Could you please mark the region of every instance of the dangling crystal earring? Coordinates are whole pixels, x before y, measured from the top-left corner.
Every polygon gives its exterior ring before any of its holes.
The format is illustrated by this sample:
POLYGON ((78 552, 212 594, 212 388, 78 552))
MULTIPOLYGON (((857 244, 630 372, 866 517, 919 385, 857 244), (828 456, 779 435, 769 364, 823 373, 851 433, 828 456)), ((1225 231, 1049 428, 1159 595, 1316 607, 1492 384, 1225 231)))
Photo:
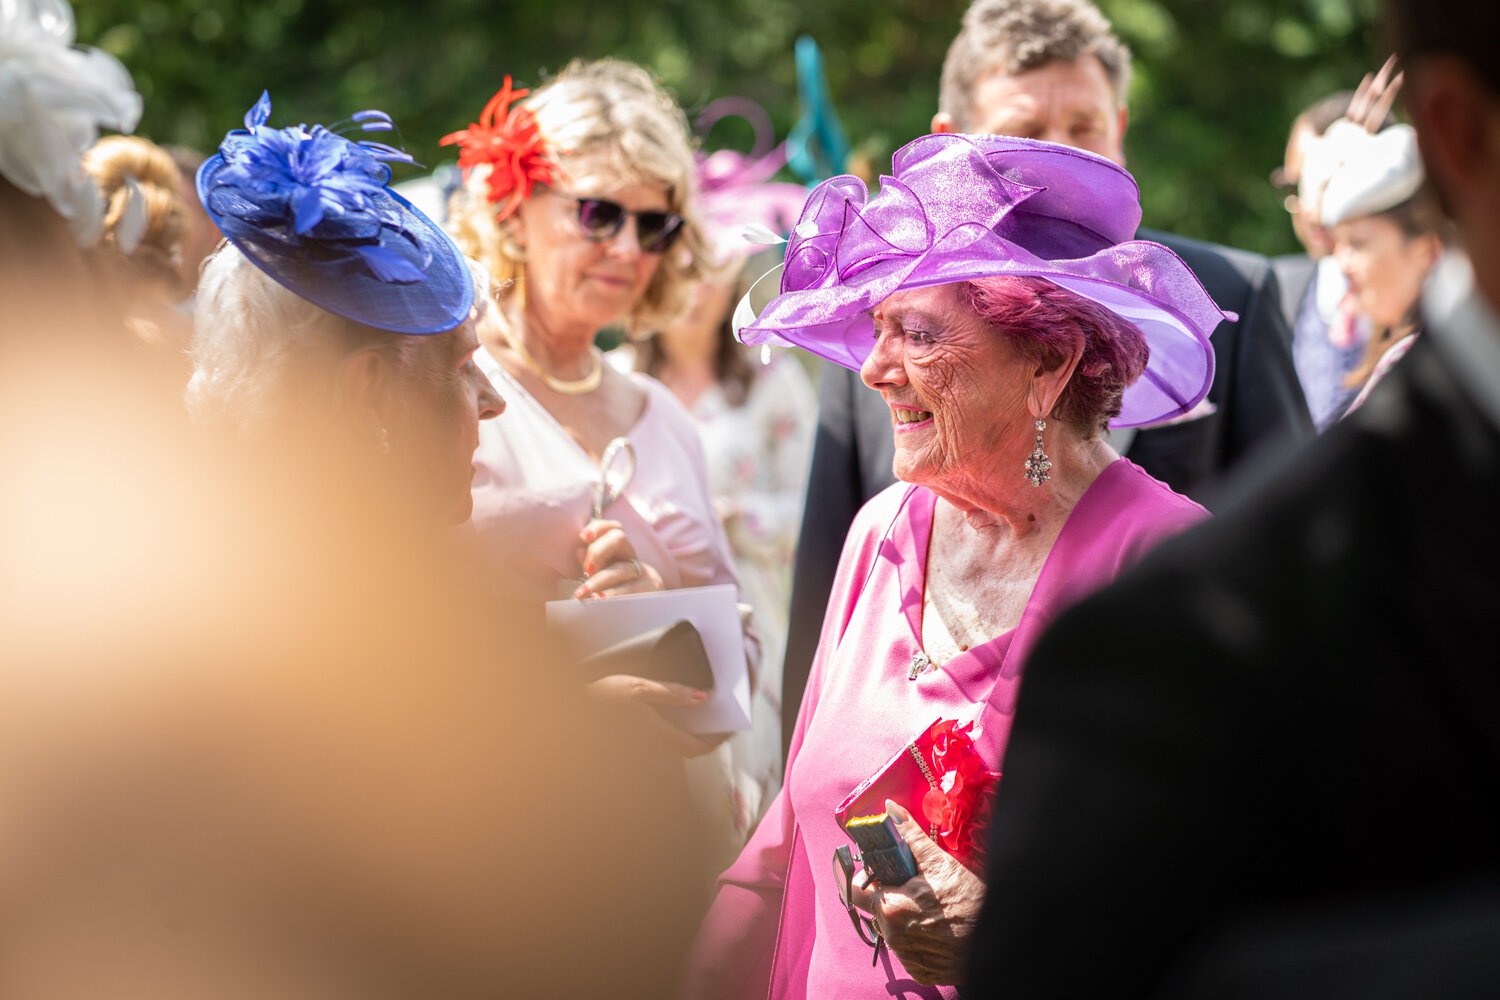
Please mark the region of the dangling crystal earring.
POLYGON ((381 425, 377 437, 377 454, 384 456, 389 454, 390 448, 387 429, 381 425))
POLYGON ((1035 487, 1039 487, 1043 482, 1050 479, 1049 471, 1052 467, 1052 463, 1043 448, 1042 431, 1046 428, 1045 420, 1037 419, 1035 426, 1037 435, 1034 448, 1026 460, 1024 477, 1035 487))

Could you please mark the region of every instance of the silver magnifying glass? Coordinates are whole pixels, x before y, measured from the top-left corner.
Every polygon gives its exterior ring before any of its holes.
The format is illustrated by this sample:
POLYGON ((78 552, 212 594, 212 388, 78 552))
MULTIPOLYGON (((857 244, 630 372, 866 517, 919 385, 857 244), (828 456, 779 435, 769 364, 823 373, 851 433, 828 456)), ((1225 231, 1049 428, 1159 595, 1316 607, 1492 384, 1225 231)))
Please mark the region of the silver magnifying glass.
POLYGON ((633 446, 626 437, 618 437, 608 442, 601 456, 599 478, 595 488, 592 516, 595 520, 604 518, 606 509, 623 494, 633 477, 636 467, 636 459, 633 446))
MULTIPOLYGON (((612 439, 601 454, 599 476, 594 486, 591 515, 592 521, 605 518, 605 511, 623 494, 633 477, 636 467, 636 461, 633 446, 626 437, 612 439)), ((561 600, 576 596, 575 592, 581 582, 587 579, 586 575, 581 577, 560 579, 557 584, 557 597, 561 600)))

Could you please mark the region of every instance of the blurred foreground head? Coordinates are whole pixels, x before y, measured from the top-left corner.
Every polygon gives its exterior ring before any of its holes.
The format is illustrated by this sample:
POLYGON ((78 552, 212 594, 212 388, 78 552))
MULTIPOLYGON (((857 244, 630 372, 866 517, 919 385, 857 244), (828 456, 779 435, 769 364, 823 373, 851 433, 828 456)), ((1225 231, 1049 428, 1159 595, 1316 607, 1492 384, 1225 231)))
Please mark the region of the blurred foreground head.
MULTIPOLYGON (((181 405, 127 348, 116 285, 49 196, 29 192, 7 174, 0 178, 0 458, 7 468, 0 499, 0 923, 0 995, 12 1000, 456 997, 606 995, 606 972, 645 982, 625 961, 636 948, 646 972, 670 966, 650 944, 664 929, 644 918, 638 934, 606 932, 619 918, 591 895, 600 870, 624 872, 609 882, 623 898, 646 898, 643 872, 656 876, 641 833, 667 823, 633 762, 598 742, 599 727, 549 684, 558 664, 536 649, 527 623, 488 603, 429 525, 391 518, 387 496, 342 488, 337 508, 321 502, 344 467, 291 461, 237 464, 188 431, 181 405), (581 941, 598 940, 599 966, 577 962, 581 941), (619 817, 604 834, 580 815, 619 817)), ((449 381, 414 379, 413 398, 391 403, 390 444, 436 420, 441 386, 469 385, 454 357, 449 381)), ((276 296, 246 275, 287 290, 226 250, 218 287, 276 296)), ((341 339, 377 336, 335 325, 329 350, 344 358, 363 349, 341 339)), ((408 350, 417 354, 470 319, 471 299, 447 325, 408 350)), ((227 405, 223 418, 254 428, 260 410, 227 405)), ((473 274, 460 259, 453 269, 472 296, 473 274)), ((432 497, 459 493, 445 481, 432 497)), ((310 405, 326 414, 331 394, 310 405)))
POLYGON ((1390 36, 1406 77, 1403 98, 1415 126, 1427 173, 1456 226, 1472 264, 1478 286, 1492 304, 1500 303, 1500 58, 1500 7, 1475 0, 1386 0, 1390 36))
MULTIPOLYGON (((506 713, 554 719, 542 694, 505 698, 498 670, 483 669, 460 624, 473 617, 442 553, 393 532, 369 534, 374 519, 350 504, 313 524, 297 508, 312 488, 292 470, 264 479, 231 468, 189 434, 179 394, 164 387, 124 336, 125 299, 101 246, 80 246, 74 222, 89 209, 44 193, 75 189, 51 176, 36 194, 0 175, 0 458, 7 470, 0 502, 0 976, 0 995, 16 1000, 116 997, 319 997, 417 995, 414 981, 458 996, 489 967, 504 922, 496 912, 502 878, 482 870, 503 827, 494 761, 528 730, 506 713)), ((486 623, 519 647, 526 634, 491 616, 486 623)), ((81 150, 59 169, 81 178, 81 150)), ((38 16, 56 16, 58 5, 37 4, 38 16)))

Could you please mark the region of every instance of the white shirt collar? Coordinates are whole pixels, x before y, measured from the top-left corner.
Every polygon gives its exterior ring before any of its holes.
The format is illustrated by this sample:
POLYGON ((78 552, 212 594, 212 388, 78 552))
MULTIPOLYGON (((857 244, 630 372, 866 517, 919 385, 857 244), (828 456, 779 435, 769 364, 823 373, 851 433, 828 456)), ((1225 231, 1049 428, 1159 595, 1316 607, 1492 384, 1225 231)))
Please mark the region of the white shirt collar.
POLYGON ((1500 321, 1493 307, 1476 288, 1469 259, 1459 250, 1449 250, 1444 255, 1424 285, 1422 310, 1427 323, 1427 332, 1452 363, 1454 376, 1472 396, 1492 425, 1500 430, 1500 321))
POLYGON ((1340 304, 1347 292, 1347 282, 1337 262, 1330 253, 1317 261, 1313 285, 1315 301, 1318 315, 1326 325, 1331 323, 1340 304))

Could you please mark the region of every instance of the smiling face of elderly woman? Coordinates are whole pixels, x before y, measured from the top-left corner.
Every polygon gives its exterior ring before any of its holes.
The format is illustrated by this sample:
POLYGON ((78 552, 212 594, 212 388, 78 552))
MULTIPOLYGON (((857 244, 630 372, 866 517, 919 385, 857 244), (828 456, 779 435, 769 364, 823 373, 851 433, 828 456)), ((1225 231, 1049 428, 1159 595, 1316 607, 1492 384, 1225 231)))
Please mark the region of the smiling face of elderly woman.
POLYGON ((1148 355, 1144 337, 1136 327, 1040 278, 998 278, 904 290, 893 294, 873 310, 875 345, 860 371, 864 382, 881 393, 890 408, 895 444, 894 473, 901 479, 951 495, 974 497, 992 493, 996 483, 1022 482, 1021 469, 1036 440, 1035 419, 1064 424, 1083 439, 1096 437, 1119 411, 1124 389, 1143 373, 1148 355), (1044 410, 1049 383, 1064 382, 1050 409, 1044 410), (1066 372, 1076 354, 1077 366, 1066 372))
POLYGON ((1028 423, 1025 398, 1032 369, 1005 338, 997 336, 966 306, 960 285, 939 285, 897 292, 874 309, 875 345, 860 371, 865 384, 881 392, 890 410, 895 443, 894 473, 903 481, 934 487, 961 487, 963 481, 994 477, 1003 455, 1025 452, 1028 423))

